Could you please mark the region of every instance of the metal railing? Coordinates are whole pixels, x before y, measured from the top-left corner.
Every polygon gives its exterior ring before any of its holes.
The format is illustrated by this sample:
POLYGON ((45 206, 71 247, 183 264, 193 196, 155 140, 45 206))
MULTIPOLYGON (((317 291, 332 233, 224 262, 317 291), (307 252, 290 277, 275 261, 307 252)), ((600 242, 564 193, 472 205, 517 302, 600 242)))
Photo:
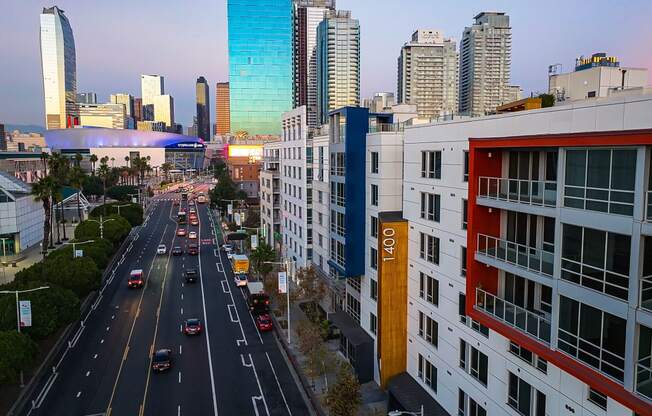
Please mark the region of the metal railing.
POLYGON ((630 190, 623 190, 606 188, 588 187, 569 185, 564 185, 564 207, 574 208, 629 216, 633 215, 635 191, 630 190))
POLYGON ((637 361, 636 372, 636 386, 637 392, 651 399, 652 399, 652 354, 642 358, 637 361))
POLYGON ((536 339, 548 345, 550 344, 551 330, 551 321, 536 313, 532 312, 496 296, 479 288, 476 288, 476 300, 475 307, 480 310, 490 315, 536 339))
POLYGON ((339 196, 332 194, 331 195, 331 203, 344 207, 345 205, 345 199, 343 196, 339 196))
POLYGON ((647 310, 652 311, 652 276, 645 276, 641 279, 640 298, 640 307, 647 310))
POLYGON ((553 181, 527 180, 479 176, 478 197, 510 202, 549 207, 555 207, 557 196, 557 183, 553 181))
POLYGON ((346 171, 344 166, 336 166, 332 165, 331 167, 330 165, 330 174, 332 175, 341 176, 345 176, 345 173, 346 171))
POLYGON ((477 234, 477 253, 481 254, 494 259, 500 261, 549 277, 553 277, 554 263, 554 254, 544 250, 535 248, 498 238, 482 234, 477 234))
POLYGON ((618 355, 594 343, 565 330, 560 327, 558 331, 558 350, 594 368, 599 371, 604 375, 613 379, 622 384, 624 378, 625 360, 623 356, 618 355))
POLYGON ((404 124, 400 123, 390 124, 392 123, 377 123, 375 124, 370 124, 369 129, 369 133, 386 132, 399 132, 404 131, 404 124))
POLYGON ((651 190, 647 192, 646 197, 646 220, 652 222, 652 190, 651 190))

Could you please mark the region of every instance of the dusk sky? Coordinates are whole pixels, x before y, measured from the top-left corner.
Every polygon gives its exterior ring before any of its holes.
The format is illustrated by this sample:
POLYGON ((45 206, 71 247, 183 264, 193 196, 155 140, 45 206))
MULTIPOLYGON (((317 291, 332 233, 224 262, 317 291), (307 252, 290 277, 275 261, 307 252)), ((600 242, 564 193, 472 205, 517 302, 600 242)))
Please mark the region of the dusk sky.
MULTIPOLYGON (((0 52, 2 56, 0 74, 0 123, 44 125, 39 46, 39 15, 43 6, 59 5, 65 11, 72 25, 76 43, 78 92, 97 92, 99 102, 106 102, 110 93, 126 92, 140 97, 140 74, 153 73, 165 75, 166 92, 174 96, 176 121, 188 127, 195 112, 195 79, 202 74, 210 82, 213 99, 215 82, 228 80, 226 13, 226 0, 115 0, 109 1, 63 0, 53 3, 31 0, 4 0, 0 21, 0 52)), ((549 64, 562 63, 564 71, 571 70, 575 57, 602 51, 618 57, 622 66, 652 67, 652 0, 544 0, 337 0, 338 9, 351 10, 353 17, 360 20, 362 38, 361 99, 376 91, 396 91, 396 59, 402 45, 416 28, 436 28, 459 41, 464 27, 472 24, 474 16, 481 11, 503 11, 510 15, 512 28, 512 84, 521 85, 525 94, 547 90, 547 68, 549 64)), ((214 120, 214 102, 211 103, 211 115, 214 120)))

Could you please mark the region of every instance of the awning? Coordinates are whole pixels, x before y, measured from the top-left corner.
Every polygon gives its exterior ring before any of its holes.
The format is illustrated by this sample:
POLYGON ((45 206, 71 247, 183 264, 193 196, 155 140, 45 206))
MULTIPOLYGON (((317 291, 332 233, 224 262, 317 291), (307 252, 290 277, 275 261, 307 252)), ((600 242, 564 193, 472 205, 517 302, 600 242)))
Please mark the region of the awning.
POLYGON ((438 404, 432 396, 410 375, 405 371, 389 379, 388 386, 388 391, 390 395, 390 406, 393 400, 399 403, 404 409, 388 409, 388 411, 397 410, 403 410, 413 412, 419 412, 422 405, 424 410, 424 415, 435 416, 449 416, 442 406, 438 404))
POLYGON ((332 314, 329 314, 329 318, 340 330, 350 343, 356 346, 368 343, 373 343, 373 339, 346 313, 342 311, 338 311, 332 314))

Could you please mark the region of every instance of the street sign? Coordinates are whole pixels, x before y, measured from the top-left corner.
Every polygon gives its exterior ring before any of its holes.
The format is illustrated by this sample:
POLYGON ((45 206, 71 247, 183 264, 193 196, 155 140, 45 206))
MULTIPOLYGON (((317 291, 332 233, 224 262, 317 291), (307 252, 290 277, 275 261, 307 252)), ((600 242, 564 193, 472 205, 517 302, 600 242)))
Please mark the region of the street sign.
POLYGON ((240 226, 241 224, 241 214, 239 213, 235 213, 234 216, 234 220, 236 224, 236 225, 240 226))
POLYGON ((83 250, 80 250, 76 249, 74 255, 75 258, 82 257, 83 257, 83 250))
POLYGON ((258 236, 256 235, 251 235, 251 247, 254 251, 258 246, 258 236))
POLYGON ((137 198, 136 197, 132 197, 132 203, 137 204, 138 202, 137 198))
POLYGON ((31 303, 28 299, 24 301, 19 301, 20 327, 32 327, 32 322, 31 303))
POLYGON ((287 273, 285 272, 278 272, 278 293, 283 294, 287 293, 287 273))
POLYGON ((227 211, 229 215, 233 214, 233 206, 232 204, 228 204, 227 209, 227 211))

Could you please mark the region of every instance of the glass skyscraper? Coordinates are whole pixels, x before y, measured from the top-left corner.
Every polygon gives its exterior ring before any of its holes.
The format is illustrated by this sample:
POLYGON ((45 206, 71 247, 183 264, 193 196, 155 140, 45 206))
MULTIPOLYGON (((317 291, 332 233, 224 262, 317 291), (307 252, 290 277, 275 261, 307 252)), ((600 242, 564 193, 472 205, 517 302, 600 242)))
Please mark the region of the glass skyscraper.
POLYGON ((292 0, 228 0, 229 73, 231 128, 231 132, 246 131, 251 135, 262 134, 281 134, 281 115, 292 108, 293 98, 293 81, 292 76, 293 64, 292 51, 293 39, 292 0))

